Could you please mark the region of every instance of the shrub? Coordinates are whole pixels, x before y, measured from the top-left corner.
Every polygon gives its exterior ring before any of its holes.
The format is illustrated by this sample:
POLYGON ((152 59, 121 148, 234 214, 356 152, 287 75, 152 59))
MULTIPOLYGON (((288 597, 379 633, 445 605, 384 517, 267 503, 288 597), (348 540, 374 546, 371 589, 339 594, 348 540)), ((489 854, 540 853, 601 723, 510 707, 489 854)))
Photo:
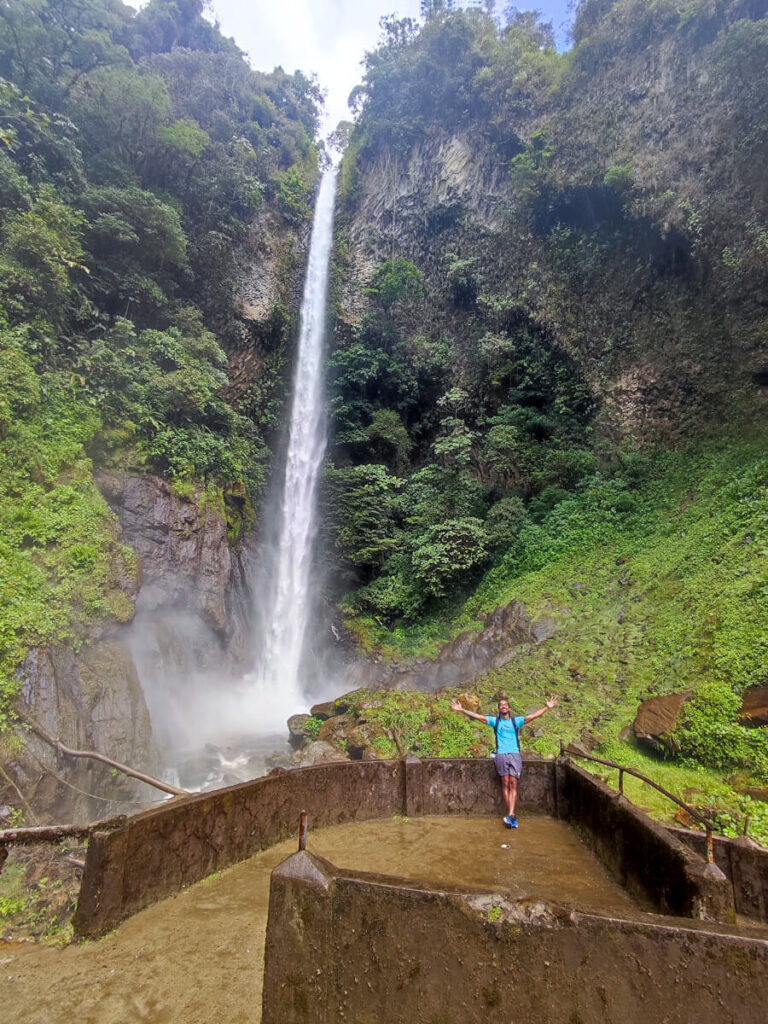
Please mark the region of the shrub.
POLYGON ((506 497, 497 502, 491 507, 486 520, 486 528, 489 540, 489 546, 493 549, 499 549, 509 547, 517 538, 521 529, 527 518, 526 511, 523 501, 518 497, 506 497))
POLYGON ((424 535, 416 541, 412 557, 414 570, 419 584, 427 593, 436 597, 443 597, 447 595, 451 586, 458 582, 486 559, 488 538, 481 521, 473 516, 461 519, 451 520, 430 527, 424 535))

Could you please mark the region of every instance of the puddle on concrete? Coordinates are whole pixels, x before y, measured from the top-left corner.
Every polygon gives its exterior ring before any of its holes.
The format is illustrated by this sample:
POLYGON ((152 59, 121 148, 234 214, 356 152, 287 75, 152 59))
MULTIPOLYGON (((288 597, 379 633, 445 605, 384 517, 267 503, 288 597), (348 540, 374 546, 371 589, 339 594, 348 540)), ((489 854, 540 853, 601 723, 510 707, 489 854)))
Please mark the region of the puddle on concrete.
MULTIPOLYGON (((59 949, 29 945, 0 944, 0 1005, 9 1024, 41 1024, 70 1019, 82 1024, 202 1024, 259 1021, 269 877, 272 868, 297 848, 294 838, 139 913, 100 941, 59 949)), ((310 828, 308 849, 345 868, 402 875, 439 884, 502 887, 516 896, 533 896, 611 912, 632 911, 633 904, 567 826, 550 818, 522 818, 519 831, 505 830, 498 819, 449 818, 393 819, 315 831, 310 828)))
POLYGON ((502 887, 516 898, 531 897, 561 902, 587 909, 615 912, 638 910, 623 888, 619 887, 567 824, 545 817, 523 817, 519 830, 504 829, 500 820, 483 818, 422 818, 406 820, 398 819, 360 823, 353 827, 334 827, 313 833, 310 826, 307 848, 341 867, 407 877, 440 885, 466 885, 491 888, 502 887))

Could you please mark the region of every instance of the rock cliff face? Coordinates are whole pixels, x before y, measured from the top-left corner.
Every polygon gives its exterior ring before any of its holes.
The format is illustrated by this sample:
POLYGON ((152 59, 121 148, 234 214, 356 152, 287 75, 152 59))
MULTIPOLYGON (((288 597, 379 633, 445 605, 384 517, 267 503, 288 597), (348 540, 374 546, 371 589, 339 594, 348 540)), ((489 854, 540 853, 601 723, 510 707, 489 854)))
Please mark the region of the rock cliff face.
MULTIPOLYGON (((21 709, 66 745, 76 749, 98 751, 124 763, 151 770, 157 766, 157 756, 153 748, 151 723, 131 651, 124 641, 113 635, 94 639, 77 654, 67 647, 32 650, 19 671, 22 677, 21 709)), ((113 776, 109 769, 95 762, 63 758, 31 732, 26 735, 25 750, 10 759, 7 765, 33 806, 58 821, 85 820, 115 811, 123 814, 134 809, 140 787, 124 776, 113 776)))
POLYGON ((359 661, 347 670, 345 682, 352 688, 432 691, 473 681, 491 670, 501 668, 533 645, 550 639, 557 632, 554 619, 545 615, 532 622, 525 609, 518 601, 512 601, 508 605, 499 607, 487 616, 482 630, 465 632, 441 648, 440 652, 434 660, 419 658, 393 665, 372 664, 359 661))
POLYGON ((160 621, 165 613, 182 611, 197 618, 229 648, 242 653, 247 645, 247 577, 244 551, 234 551, 228 537, 225 510, 209 506, 201 489, 188 499, 175 494, 167 481, 155 476, 134 476, 126 474, 100 474, 99 486, 120 520, 124 541, 138 553, 143 579, 136 608, 140 614, 160 621))
POLYGON ((429 294, 411 329, 431 335, 437 326, 449 337, 463 337, 473 313, 452 308, 446 269, 448 253, 470 262, 483 290, 527 321, 536 332, 573 358, 598 401, 597 427, 615 442, 628 435, 641 440, 666 440, 688 435, 703 421, 724 410, 725 396, 737 396, 742 409, 765 407, 765 397, 756 383, 768 356, 755 331, 756 304, 741 298, 726 317, 700 285, 709 260, 689 254, 696 241, 666 224, 652 228, 616 197, 610 212, 590 213, 594 251, 554 255, 551 229, 574 232, 568 221, 601 204, 602 190, 568 184, 542 202, 541 220, 518 232, 510 227, 509 215, 519 201, 507 163, 478 131, 446 132, 437 127, 404 155, 381 152, 361 168, 359 191, 339 219, 348 244, 341 272, 339 336, 346 337, 370 305, 364 291, 375 269, 395 254, 409 259, 424 272, 429 294), (578 260, 565 274, 563 263, 578 260), (615 241, 624 232, 627 242, 615 241))
MULTIPOLYGON (((123 542, 136 550, 140 567, 136 580, 126 582, 126 594, 135 602, 136 616, 128 626, 109 624, 87 637, 78 652, 67 646, 32 650, 18 672, 22 681, 21 710, 69 747, 103 752, 112 758, 153 773, 160 761, 143 686, 147 672, 168 677, 174 672, 193 672, 213 663, 232 667, 248 657, 248 620, 247 547, 236 548, 229 542, 225 510, 208 505, 202 492, 183 500, 160 477, 112 473, 99 475, 98 484, 119 518, 123 542)), ((30 732, 22 749, 5 759, 6 767, 36 808, 58 820, 93 818, 110 810, 125 811, 147 796, 148 790, 91 762, 62 758, 30 732)))
POLYGON ((457 134, 437 130, 416 145, 404 157, 385 150, 361 168, 360 187, 354 202, 354 213, 348 218, 342 211, 341 224, 348 237, 349 257, 342 283, 342 316, 353 321, 367 309, 365 290, 376 267, 394 254, 405 254, 421 268, 434 274, 440 273, 446 238, 453 239, 471 231, 475 247, 502 231, 504 209, 512 197, 506 169, 480 134, 467 133, 457 134))
MULTIPOLYGON (((766 212, 764 120, 767 100, 763 72, 768 34, 764 4, 721 3, 686 20, 672 5, 607 4, 549 88, 526 92, 523 72, 492 65, 471 73, 492 83, 492 92, 478 96, 472 75, 461 86, 473 99, 436 104, 428 117, 411 107, 393 127, 375 82, 357 134, 361 148, 345 158, 355 164, 348 193, 341 198, 340 230, 347 240, 340 289, 343 338, 369 304, 364 291, 374 269, 395 256, 411 260, 426 276, 427 293, 421 311, 412 311, 411 333, 461 339, 481 319, 484 329, 497 330, 492 313, 503 307, 548 343, 569 352, 601 405, 597 426, 612 439, 668 440, 691 435, 706 419, 766 409, 761 381, 768 365, 765 337, 766 246, 763 228, 766 212), (452 303, 448 264, 462 260, 477 285, 479 303, 452 303), (408 117, 425 125, 417 135, 408 117)), ((398 75, 407 75, 407 55, 428 52, 418 41, 407 48, 398 75)))

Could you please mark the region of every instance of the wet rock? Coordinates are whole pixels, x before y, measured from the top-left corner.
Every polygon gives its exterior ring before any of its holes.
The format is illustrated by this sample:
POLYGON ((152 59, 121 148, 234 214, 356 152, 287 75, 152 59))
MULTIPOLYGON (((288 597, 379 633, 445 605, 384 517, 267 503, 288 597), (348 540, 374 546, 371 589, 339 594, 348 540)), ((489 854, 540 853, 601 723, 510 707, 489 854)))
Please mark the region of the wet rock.
POLYGON ((329 743, 320 740, 316 740, 303 749, 296 752, 292 758, 292 764, 296 767, 306 767, 318 764, 344 761, 348 759, 329 743))
POLYGON ((326 742, 345 751, 348 738, 348 732, 355 727, 355 720, 352 716, 346 715, 339 715, 327 719, 321 727, 317 736, 318 740, 326 742))
POLYGON ((680 718, 683 707, 692 695, 689 690, 676 693, 653 697, 643 702, 639 707, 632 725, 633 732, 638 741, 657 752, 665 755, 676 754, 679 750, 679 745, 673 735, 680 718))
POLYGON ((287 720, 287 724, 289 735, 289 742, 291 746, 297 749, 304 745, 308 738, 304 730, 305 725, 312 720, 312 715, 306 714, 297 714, 292 716, 287 720))
POLYGON ((580 738, 581 743, 588 753, 590 753, 604 742, 604 738, 591 732, 589 729, 583 729, 580 738))
POLYGON ((192 503, 177 495, 167 481, 149 474, 139 476, 114 472, 97 474, 97 482, 106 499, 119 517, 125 544, 132 546, 139 556, 143 578, 140 599, 145 613, 160 609, 176 608, 199 615, 207 625, 231 643, 245 643, 244 635, 249 629, 245 595, 245 572, 240 553, 234 551, 229 542, 226 518, 220 510, 209 505, 201 491, 192 503))
POLYGON ((363 722, 346 732, 346 753, 352 760, 371 760, 365 755, 373 749, 373 744, 378 736, 383 735, 381 727, 374 723, 363 722))
POLYGON ((367 747, 362 756, 362 761, 373 761, 386 759, 386 756, 378 751, 373 747, 367 747))
POLYGON ((542 616, 533 623, 531 627, 531 634, 536 643, 541 643, 555 636, 557 631, 557 626, 555 620, 549 616, 542 616))
POLYGON ((335 700, 316 703, 310 708, 311 716, 324 720, 331 718, 338 714, 335 700))
POLYGON ((768 725, 768 686, 758 686, 747 690, 744 695, 739 713, 739 721, 741 725, 749 726, 768 725))
MULTIPOLYGON (((158 771, 159 757, 153 745, 149 716, 131 652, 122 641, 111 638, 93 641, 76 654, 68 647, 36 648, 29 652, 18 672, 21 683, 20 708, 48 731, 75 749, 97 750, 117 760, 154 773, 158 771)), ((122 775, 116 776, 105 766, 83 760, 62 762, 56 752, 28 731, 25 735, 26 750, 15 758, 10 768, 36 806, 43 807, 56 820, 81 820, 105 814, 105 805, 60 784, 55 776, 62 776, 78 790, 117 800, 135 798, 138 784, 122 775)))
POLYGON ((284 768, 290 767, 292 763, 292 758, 290 754, 286 752, 275 751, 264 758, 264 763, 266 768, 270 769, 279 767, 284 768))
POLYGON ((525 646, 543 641, 555 634, 556 626, 554 618, 547 616, 540 618, 533 628, 524 607, 517 600, 498 607, 486 617, 481 631, 466 631, 442 647, 434 660, 414 659, 394 665, 380 665, 365 661, 349 667, 346 674, 346 682, 362 685, 369 690, 384 688, 402 691, 413 690, 432 692, 447 687, 470 682, 491 670, 506 664, 525 646))
POLYGON ((191 790, 201 789, 219 770, 222 763, 218 757, 208 754, 208 755, 192 758, 182 761, 178 766, 179 785, 183 788, 191 790))
POLYGON ((365 705, 366 699, 371 696, 367 688, 358 688, 344 694, 335 700, 336 714, 343 714, 348 712, 353 708, 359 705, 365 705))

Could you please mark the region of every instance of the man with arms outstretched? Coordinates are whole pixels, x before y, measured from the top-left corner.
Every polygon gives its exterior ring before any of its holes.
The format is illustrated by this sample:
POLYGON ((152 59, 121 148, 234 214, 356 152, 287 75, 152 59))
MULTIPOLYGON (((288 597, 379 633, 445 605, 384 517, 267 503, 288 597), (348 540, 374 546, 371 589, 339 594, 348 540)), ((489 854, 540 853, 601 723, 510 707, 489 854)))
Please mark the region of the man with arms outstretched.
POLYGON ((503 795, 508 813, 502 820, 507 828, 518 828, 518 821, 515 813, 518 793, 518 780, 521 774, 522 766, 518 733, 520 728, 544 714, 558 703, 558 698, 554 697, 545 702, 545 706, 525 716, 512 717, 508 700, 500 699, 498 703, 498 716, 486 716, 465 709, 459 700, 454 700, 451 704, 451 708, 487 725, 494 729, 496 736, 496 751, 494 757, 496 769, 501 781, 503 795))

